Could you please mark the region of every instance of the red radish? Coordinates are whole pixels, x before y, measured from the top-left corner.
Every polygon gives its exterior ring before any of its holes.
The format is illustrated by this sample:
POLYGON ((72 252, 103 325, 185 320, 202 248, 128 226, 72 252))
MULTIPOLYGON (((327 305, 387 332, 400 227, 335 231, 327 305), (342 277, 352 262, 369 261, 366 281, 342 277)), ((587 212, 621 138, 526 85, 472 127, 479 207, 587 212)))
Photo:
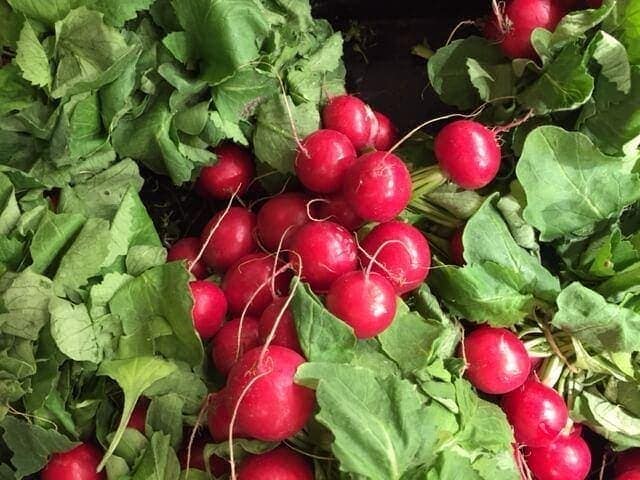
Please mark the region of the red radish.
POLYGON ((203 257, 207 265, 218 272, 225 272, 231 265, 242 257, 257 250, 257 244, 254 237, 254 231, 256 227, 256 216, 247 209, 240 207, 231 207, 227 213, 220 212, 211 219, 204 229, 201 235, 201 243, 206 244, 203 257), (218 226, 209 239, 212 230, 217 224, 218 226))
POLYGON ((397 294, 402 294, 415 289, 427 278, 431 262, 429 245, 424 235, 416 228, 408 224, 398 221, 392 221, 376 226, 363 240, 360 245, 364 251, 361 255, 361 263, 366 266, 373 260, 372 271, 383 275, 394 285, 397 294))
MULTIPOLYGON (((217 392, 210 394, 208 409, 208 429, 212 439, 216 444, 227 440, 229 435, 229 429, 232 417, 232 413, 227 406, 227 390, 224 389, 217 392)), ((243 438, 245 435, 240 432, 236 425, 234 428, 234 438, 243 438)))
POLYGON ((191 269, 191 272, 196 279, 201 279, 207 277, 207 266, 202 260, 198 261, 196 265, 192 267, 193 263, 198 256, 201 246, 200 238, 196 237, 186 237, 179 240, 168 250, 167 261, 170 262, 182 260, 186 260, 188 269, 191 269))
POLYGON ((42 471, 40 475, 41 480, 105 480, 107 475, 103 472, 97 473, 96 471, 102 457, 102 453, 94 445, 83 443, 69 451, 62 453, 57 453, 53 455, 46 466, 42 471))
POLYGON ((364 220, 357 216, 346 201, 342 195, 335 195, 319 203, 318 212, 319 217, 323 219, 332 221, 344 227, 350 231, 356 231, 364 224, 364 220))
POLYGON ((334 130, 343 133, 351 142, 356 149, 360 150, 373 145, 373 138, 377 130, 376 119, 370 107, 357 97, 349 95, 342 95, 331 98, 323 109, 322 114, 322 119, 324 128, 334 130))
POLYGON ((584 2, 581 0, 559 0, 559 4, 563 7, 565 11, 570 11, 579 9, 584 2))
POLYGON ((489 184, 497 175, 501 162, 501 150, 494 133, 478 122, 467 120, 458 120, 448 124, 437 134, 434 145, 435 155, 444 174, 463 189, 479 189, 489 184))
POLYGON ((593 8, 593 9, 602 7, 603 1, 604 0, 587 0, 587 4, 589 8, 593 8))
MULTIPOLYGON (((178 456, 182 470, 185 470, 188 468, 206 471, 206 467, 204 453, 204 448, 209 442, 207 438, 196 438, 193 443, 189 455, 188 442, 188 438, 178 456)), ((209 465, 211 473, 217 478, 229 472, 230 468, 228 461, 215 455, 211 455, 209 459, 209 465)))
POLYGON ((260 359, 265 347, 258 347, 246 353, 230 372, 227 385, 228 394, 227 406, 232 413, 238 405, 236 419, 238 428, 249 437, 265 441, 282 441, 300 431, 310 418, 314 408, 315 396, 314 391, 296 384, 294 380, 297 368, 306 361, 302 356, 290 349, 275 345, 267 348, 261 362, 260 359))
POLYGON ((379 112, 373 112, 377 121, 377 130, 374 141, 374 146, 376 150, 387 151, 394 145, 397 139, 397 129, 390 119, 385 115, 379 112))
POLYGON ((463 233, 463 228, 458 228, 452 235, 450 239, 450 256, 453 263, 462 267, 465 263, 464 256, 464 248, 462 239, 463 233))
POLYGON ((537 28, 544 28, 553 32, 564 15, 564 9, 557 0, 510 0, 506 6, 500 20, 494 16, 488 23, 485 32, 487 37, 498 42, 504 54, 510 58, 525 58, 536 59, 537 55, 531 43, 531 34, 537 28))
POLYGON ((567 407, 563 399, 556 391, 531 377, 521 386, 503 397, 502 406, 514 430, 515 438, 518 443, 533 448, 546 446, 556 439, 565 426, 569 418, 567 407))
POLYGON ((295 270, 302 273, 301 278, 308 283, 314 291, 323 292, 327 290, 333 282, 342 274, 357 269, 357 248, 353 236, 343 227, 335 223, 326 221, 308 223, 299 229, 292 239, 290 248, 294 252, 289 256, 295 270))
POLYGON ((212 166, 202 168, 198 181, 197 190, 205 195, 218 200, 225 200, 231 198, 236 191, 239 197, 246 192, 255 174, 255 170, 254 163, 249 152, 245 149, 234 144, 226 144, 213 149, 217 157, 217 162, 212 166))
POLYGON ((146 401, 141 400, 135 407, 132 412, 127 427, 134 429, 138 431, 144 435, 146 427, 147 405, 146 401))
POLYGON ((326 299, 326 304, 329 311, 352 327, 356 336, 361 339, 372 338, 387 329, 393 321, 396 311, 397 301, 394 286, 383 276, 374 272, 353 271, 345 274, 338 278, 331 286, 326 299))
POLYGON ((341 188, 346 170, 355 163, 357 155, 353 145, 347 136, 335 130, 320 129, 305 138, 295 160, 295 168, 296 174, 302 184, 310 190, 320 193, 333 193, 341 188))
POLYGON ((190 288, 194 303, 192 311, 193 324, 200 337, 206 340, 212 337, 221 327, 226 315, 227 309, 227 301, 225 296, 221 289, 214 283, 202 280, 190 282, 190 288))
POLYGON ((238 480, 314 480, 313 470, 308 460, 301 455, 285 447, 279 447, 261 455, 251 455, 245 458, 240 464, 238 474, 238 480))
POLYGON ((616 474, 621 474, 626 472, 635 470, 640 471, 640 448, 637 448, 628 450, 619 453, 616 460, 615 469, 616 474))
POLYGON ((282 245, 286 248, 291 237, 299 227, 310 221, 307 208, 308 199, 305 195, 298 193, 286 193, 274 197, 268 200, 259 211, 257 215, 257 228, 258 234, 264 248, 275 253, 282 239, 282 245))
POLYGON ((287 293, 291 277, 290 272, 286 271, 276 272, 283 269, 282 262, 275 262, 273 256, 265 254, 255 253, 241 258, 226 272, 222 284, 222 288, 228 301, 229 311, 233 314, 241 315, 246 309, 246 313, 250 315, 259 316, 272 301, 274 296, 287 293), (276 288, 272 293, 272 286, 276 288))
POLYGON ((640 470, 632 470, 616 476, 615 480, 640 480, 640 470))
POLYGON ((587 444, 579 435, 560 435, 556 440, 546 446, 537 448, 530 448, 526 461, 531 471, 537 480, 583 480, 588 476, 591 466, 591 453, 587 444))
POLYGON ((277 297, 264 311, 261 316, 259 322, 259 326, 260 342, 265 343, 273 328, 277 319, 281 315, 280 319, 271 344, 283 346, 302 354, 302 350, 300 345, 293 315, 289 306, 281 314, 283 307, 287 299, 284 297, 277 297))
POLYGON ((220 330, 213 339, 211 345, 211 352, 212 360, 217 370, 224 375, 227 375, 231 368, 244 353, 260 344, 259 335, 259 327, 258 320, 252 317, 246 316, 242 322, 242 330, 240 336, 240 352, 238 352, 238 336, 241 322, 239 318, 234 319, 224 324, 220 330))
POLYGON ((388 152, 377 151, 362 155, 352 167, 347 171, 343 189, 344 198, 358 216, 368 221, 384 222, 394 219, 407 205, 411 196, 412 186, 410 174, 404 162, 398 157, 388 152))
POLYGON ((531 363, 526 349, 522 341, 514 334, 506 329, 481 326, 467 336, 463 344, 464 356, 467 366, 466 375, 470 382, 479 390, 485 393, 499 395, 507 393, 521 386, 527 379, 531 371, 531 363))

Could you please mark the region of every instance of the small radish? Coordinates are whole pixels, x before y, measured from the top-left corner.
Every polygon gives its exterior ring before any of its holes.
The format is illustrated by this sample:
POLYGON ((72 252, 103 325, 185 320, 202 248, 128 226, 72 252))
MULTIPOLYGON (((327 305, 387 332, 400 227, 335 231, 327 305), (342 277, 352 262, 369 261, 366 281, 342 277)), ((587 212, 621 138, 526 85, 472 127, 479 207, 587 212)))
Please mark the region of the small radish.
POLYGON ((238 336, 240 328, 240 319, 237 318, 225 323, 213 339, 211 343, 211 358, 217 370, 223 375, 227 375, 233 366, 244 353, 257 346, 260 345, 258 320, 252 317, 246 316, 242 322, 242 330, 240 334, 240 350, 238 353, 238 336))
MULTIPOLYGON (((225 389, 210 394, 207 416, 207 421, 209 433, 216 444, 227 440, 229 435, 229 429, 232 417, 232 413, 227 406, 227 390, 225 389)), ((246 436, 240 432, 236 425, 234 428, 234 438, 243 438, 246 436)))
POLYGON ((205 248, 203 258, 207 265, 216 271, 221 273, 226 271, 231 265, 242 257, 257 250, 257 244, 254 237, 254 232, 256 228, 256 216, 247 209, 240 207, 231 207, 227 213, 220 212, 211 219, 204 229, 201 235, 201 241, 205 248), (212 235, 210 231, 218 225, 212 235))
POLYGON ((349 139, 343 134, 334 130, 320 129, 305 138, 295 160, 295 169, 297 177, 304 186, 312 191, 320 193, 332 193, 338 191, 342 186, 346 170, 355 163, 357 156, 355 148, 349 139))
POLYGON ((374 112, 377 122, 377 130, 374 141, 374 146, 376 150, 387 151, 394 145, 397 140, 397 129, 390 119, 385 115, 379 112, 374 112))
POLYGON ((221 289, 214 283, 202 280, 190 282, 190 288, 194 303, 192 311, 193 324, 196 330, 202 339, 207 340, 213 336, 221 328, 227 312, 227 301, 225 296, 221 289))
POLYGON ((531 370, 531 363, 526 349, 523 343, 517 336, 507 329, 481 326, 469 334, 465 339, 463 345, 464 356, 467 366, 465 374, 470 382, 479 390, 485 393, 499 395, 507 393, 521 386, 527 379, 531 370))
POLYGON ((374 142, 373 138, 377 132, 376 118, 370 107, 357 97, 349 95, 342 95, 331 98, 322 111, 322 120, 324 128, 340 132, 346 136, 357 150, 372 146, 374 142))
POLYGON ((283 307, 286 301, 286 297, 277 297, 264 311, 261 316, 259 322, 259 331, 261 343, 265 343, 270 334, 277 319, 281 316, 271 344, 283 346, 302 354, 302 350, 300 345, 293 315, 289 306, 281 314, 283 307))
POLYGON ((305 195, 298 193, 285 193, 274 197, 270 199, 262 206, 257 215, 257 231, 263 247, 269 251, 275 252, 282 241, 282 245, 286 248, 291 237, 299 227, 310 221, 307 207, 308 199, 305 195))
POLYGON ((424 235, 416 228, 408 224, 398 221, 392 221, 375 226, 362 241, 361 246, 364 252, 360 254, 362 263, 365 267, 373 261, 372 270, 386 277, 393 285, 398 295, 403 294, 415 289, 427 278, 431 262, 429 245, 424 235))
POLYGON ((286 271, 276 272, 274 268, 282 270, 283 266, 281 262, 275 262, 271 255, 256 253, 241 258, 227 271, 222 282, 222 289, 227 299, 230 313, 240 316, 246 308, 247 314, 257 316, 261 315, 264 310, 272 301, 274 296, 287 293, 291 276, 290 272, 286 271), (271 292, 274 287, 275 291, 271 292))
POLYGON ((588 7, 594 9, 602 7, 603 1, 604 0, 587 0, 587 3, 588 7))
POLYGON ((105 480, 107 475, 103 472, 97 473, 96 470, 102 458, 102 453, 94 445, 83 443, 69 451, 62 453, 57 453, 53 455, 40 475, 41 480, 105 480))
POLYGON ((353 232, 359 229, 365 223, 363 219, 356 215, 342 195, 338 194, 330 197, 319 203, 318 210, 318 216, 325 220, 329 220, 340 225, 353 232))
POLYGON ((530 448, 526 461, 529 468, 537 480, 583 480, 588 476, 591 466, 591 453, 587 444, 579 435, 560 435, 556 440, 546 446, 537 448, 530 448))
POLYGON ((131 416, 127 425, 127 428, 131 428, 138 431, 144 435, 146 427, 147 405, 147 401, 141 400, 137 404, 132 411, 131 416))
POLYGON ((635 470, 640 471, 640 448, 636 448, 628 450, 619 453, 616 460, 615 469, 616 474, 621 474, 626 472, 635 470))
POLYGON ((615 480, 640 480, 640 469, 638 470, 634 470, 623 473, 615 477, 615 480))
POLYGON ((462 266, 465 264, 464 255, 464 249, 462 237, 463 235, 463 228, 458 228, 460 229, 455 230, 450 239, 450 255, 452 262, 456 265, 462 266))
POLYGON ((402 212, 410 200, 412 188, 411 178, 407 167, 400 158, 388 152, 377 151, 362 155, 357 161, 347 172, 343 189, 343 194, 345 199, 356 214, 367 221, 385 222, 393 219, 402 212))
POLYGON ((530 447, 545 447, 555 440, 564 428, 569 418, 567 407, 562 397, 553 389, 530 377, 522 386, 503 396, 502 407, 513 428, 516 441, 520 444, 530 447))
POLYGON ((501 150, 494 133, 478 122, 467 120, 460 120, 449 123, 436 136, 434 146, 435 155, 441 168, 445 175, 462 188, 472 190, 481 188, 489 184, 497 175, 501 162, 501 150))
POLYGON ((187 264, 187 268, 191 269, 191 272, 196 279, 201 279, 207 277, 207 265, 201 260, 193 267, 193 262, 198 256, 201 246, 201 240, 197 237, 186 237, 179 240, 168 250, 167 261, 170 262, 182 260, 186 260, 187 264))
POLYGON ((300 431, 310 418, 313 412, 315 400, 315 391, 296 384, 294 380, 297 368, 306 361, 302 356, 290 349, 275 345, 266 348, 262 359, 264 347, 258 347, 246 353, 230 372, 227 384, 228 395, 227 406, 232 413, 237 407, 237 427, 249 437, 265 441, 282 441, 300 431))
MULTIPOLYGON (((209 439, 200 437, 195 439, 191 447, 191 450, 189 454, 188 437, 178 455, 182 470, 191 469, 197 469, 202 471, 206 471, 206 467, 204 453, 204 448, 207 443, 214 443, 208 441, 209 439)), ((228 461, 215 455, 209 456, 209 464, 210 470, 214 477, 219 477, 229 472, 230 468, 228 461)))
POLYGON ((309 461, 301 455, 285 447, 279 447, 261 455, 251 455, 247 457, 241 462, 238 472, 238 480, 314 480, 314 473, 309 461))
POLYGON ((493 16, 487 24, 485 35, 490 39, 499 43, 504 54, 510 58, 523 58, 536 59, 537 55, 531 43, 531 35, 536 28, 543 28, 547 30, 554 31, 564 14, 564 9, 557 0, 512 0, 507 2, 504 13, 500 13, 500 18, 493 16))
POLYGON ((226 144, 213 149, 217 157, 217 162, 212 166, 202 168, 198 179, 197 190, 207 196, 217 200, 225 200, 230 198, 235 192, 239 196, 243 195, 247 190, 255 174, 255 170, 254 163, 249 152, 245 149, 234 144, 226 144))
POLYGON ((356 269, 358 260, 356 243, 353 236, 343 227, 335 223, 326 221, 308 223, 299 229, 292 239, 290 248, 292 252, 290 259, 295 271, 301 272, 301 278, 308 283, 314 291, 323 292, 327 290, 333 282, 342 274, 356 269))
POLYGON ((374 272, 353 271, 345 274, 338 278, 331 286, 326 298, 326 304, 329 311, 353 328, 355 335, 361 339, 372 338, 387 329, 392 323, 396 313, 397 299, 394 287, 385 277, 374 272))

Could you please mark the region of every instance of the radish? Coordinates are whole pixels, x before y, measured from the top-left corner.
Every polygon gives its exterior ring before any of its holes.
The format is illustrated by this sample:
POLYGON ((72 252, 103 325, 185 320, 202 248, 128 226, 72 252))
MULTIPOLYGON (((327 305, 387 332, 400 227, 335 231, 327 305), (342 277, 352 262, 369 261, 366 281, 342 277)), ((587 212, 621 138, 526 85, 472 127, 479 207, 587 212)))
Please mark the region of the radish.
POLYGON ((468 120, 458 120, 448 124, 437 134, 434 144, 435 155, 442 171, 445 175, 462 188, 472 190, 481 188, 489 184, 497 175, 501 162, 501 150, 494 133, 479 122, 468 120))
MULTIPOLYGON (((209 433, 214 442, 219 443, 227 440, 229 435, 229 429, 231 422, 232 415, 227 406, 227 390, 225 389, 210 394, 208 409, 208 416, 207 420, 209 433)), ((246 437, 238 430, 237 425, 234 428, 234 438, 240 438, 246 437)))
POLYGON ((314 475, 313 470, 308 460, 301 455, 285 447, 280 447, 260 455, 251 455, 245 458, 240 464, 238 474, 238 480, 314 480, 314 475))
POLYGON ((272 301, 274 296, 287 293, 292 274, 287 271, 274 272, 274 268, 282 270, 283 266, 281 262, 276 262, 271 255, 256 253, 241 258, 228 270, 223 279, 222 287, 228 302, 229 310, 232 314, 241 315, 245 310, 248 315, 260 316, 264 310, 272 301))
POLYGON ((46 466, 42 471, 40 476, 41 480, 105 480, 107 475, 103 472, 99 473, 96 471, 102 457, 102 453, 94 445, 83 443, 69 451, 62 453, 57 453, 53 455, 46 466))
POLYGON ((411 177, 405 164, 399 157, 387 152, 376 151, 362 155, 352 167, 347 171, 344 183, 343 192, 345 199, 356 214, 365 220, 370 221, 383 222, 391 220, 401 213, 410 200, 412 189, 411 177))
POLYGON ((530 448, 526 461, 531 471, 537 480, 583 480, 588 476, 591 466, 591 453, 587 444, 579 435, 560 435, 556 440, 544 447, 530 448))
POLYGON ((259 322, 259 334, 261 343, 265 343, 270 334, 277 319, 281 316, 271 344, 283 346, 302 354, 302 350, 299 342, 298 335, 291 310, 288 306, 281 315, 286 299, 285 297, 277 297, 264 311, 261 316, 259 322))
POLYGON ((238 351, 238 339, 241 323, 239 318, 234 319, 224 324, 218 333, 216 334, 211 343, 211 354, 212 360, 217 370, 223 375, 227 375, 231 368, 244 353, 260 344, 258 319, 246 316, 242 322, 242 330, 240 334, 240 351, 238 351))
POLYGON ((387 329, 391 324, 395 316, 397 303, 394 286, 383 276, 374 272, 353 271, 345 274, 338 278, 331 286, 326 298, 326 305, 329 311, 353 328, 355 335, 361 339, 372 338, 387 329))
POLYGON ((306 361, 302 356, 290 349, 272 344, 269 348, 258 347, 246 353, 230 372, 227 385, 228 394, 227 406, 232 413, 237 408, 237 427, 251 438, 266 441, 282 441, 300 431, 305 425, 313 412, 315 397, 314 391, 296 384, 294 380, 297 368, 306 361))
POLYGON ((322 111, 322 120, 324 128, 337 131, 345 135, 357 150, 361 150, 365 148, 373 145, 377 129, 376 118, 370 107, 357 97, 349 95, 342 95, 331 98, 322 111))
POLYGON ((450 256, 453 263, 462 267, 465 263, 464 256, 464 249, 462 237, 463 235, 463 228, 458 228, 452 235, 450 239, 450 256))
POLYGON ((567 407, 563 399, 556 391, 535 379, 531 378, 521 386, 503 397, 502 406, 514 430, 515 438, 518 443, 531 447, 545 447, 555 440, 564 428, 569 418, 567 407))
POLYGON ((588 7, 594 9, 602 7, 603 1, 604 0, 587 0, 587 3, 588 7))
POLYGON ((254 163, 249 152, 245 149, 234 144, 226 144, 213 149, 217 157, 217 162, 212 166, 202 168, 196 187, 198 191, 207 196, 217 200, 225 200, 231 198, 235 192, 239 197, 246 192, 255 174, 255 170, 254 163))
POLYGON ((201 246, 201 240, 197 237, 186 237, 179 240, 168 250, 167 261, 170 262, 182 260, 186 260, 188 269, 189 268, 196 279, 201 279, 207 277, 207 265, 202 261, 198 261, 194 267, 193 263, 198 256, 201 246))
MULTIPOLYGON (((178 456, 182 470, 191 469, 197 469, 202 471, 206 471, 206 467, 204 453, 204 448, 209 442, 207 438, 200 437, 195 439, 192 446, 189 454, 188 440, 184 445, 178 456)), ((228 473, 230 469, 229 463, 224 459, 212 454, 209 458, 209 464, 210 470, 214 477, 219 477, 228 473)))
POLYGON ((615 480, 640 480, 640 469, 638 470, 634 470, 623 473, 615 477, 615 480))
POLYGON ((346 170, 355 163, 357 155, 353 145, 347 136, 335 130, 320 129, 305 138, 295 160, 295 169, 297 177, 304 186, 312 191, 320 193, 333 193, 341 188, 346 170))
POLYGON ((290 259, 295 271, 301 272, 301 278, 308 283, 314 291, 323 292, 327 290, 333 282, 342 274, 357 269, 357 248, 353 236, 343 227, 335 223, 326 221, 308 223, 299 229, 292 239, 291 246, 292 253, 290 259))
POLYGON ((531 370, 531 363, 526 349, 523 343, 517 336, 507 329, 481 326, 468 335, 463 343, 464 359, 467 365, 466 376, 471 383, 479 390, 485 393, 499 395, 507 393, 521 386, 527 379, 531 370))
POLYGON ((280 244, 281 240, 284 247, 288 246, 288 241, 299 227, 310 221, 307 208, 308 199, 305 195, 298 193, 285 193, 274 197, 268 200, 259 211, 257 215, 257 229, 258 235, 264 248, 270 251, 275 252, 280 244))
POLYGON ((387 151, 394 145, 397 139, 397 129, 390 119, 385 115, 379 112, 373 112, 377 121, 377 129, 374 141, 374 146, 376 150, 387 151))
POLYGON ((247 209, 240 207, 232 207, 226 212, 220 212, 211 219, 204 229, 201 235, 201 241, 204 247, 204 260, 208 266, 218 272, 223 273, 234 263, 244 256, 257 250, 257 244, 254 238, 254 231, 256 227, 256 216, 247 209), (217 225, 215 231, 211 234, 212 229, 217 225))
POLYGON ((337 194, 319 203, 318 212, 319 217, 323 219, 332 221, 342 226, 350 231, 356 231, 364 224, 364 220, 359 217, 351 208, 342 195, 337 194))
POLYGON ((213 336, 221 327, 226 315, 227 309, 227 301, 225 296, 221 289, 214 283, 202 280, 190 282, 190 288, 194 303, 192 311, 193 324, 201 338, 207 340, 213 336))
POLYGON ((553 32, 565 13, 558 0, 510 0, 499 18, 494 15, 487 24, 485 35, 490 39, 499 43, 504 54, 510 58, 523 58, 536 59, 537 55, 531 43, 531 34, 537 28, 544 28, 553 32))
POLYGON ((626 472, 635 470, 640 471, 640 448, 635 448, 619 453, 616 460, 615 469, 616 474, 621 474, 626 472))
POLYGON ((365 253, 361 253, 361 263, 366 266, 373 262, 371 270, 384 276, 393 284, 397 294, 403 294, 415 289, 427 278, 431 261, 429 244, 423 234, 413 226, 399 221, 392 221, 375 226, 360 244, 365 253))
POLYGON ((127 425, 127 428, 131 428, 138 431, 144 435, 146 427, 147 405, 148 405, 146 401, 140 400, 132 411, 130 418, 127 425))

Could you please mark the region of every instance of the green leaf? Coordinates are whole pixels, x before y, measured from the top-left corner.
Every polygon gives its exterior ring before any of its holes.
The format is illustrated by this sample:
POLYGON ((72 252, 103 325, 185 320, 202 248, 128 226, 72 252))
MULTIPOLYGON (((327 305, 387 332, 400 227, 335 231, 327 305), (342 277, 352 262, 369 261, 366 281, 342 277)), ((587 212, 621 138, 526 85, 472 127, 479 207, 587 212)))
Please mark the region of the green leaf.
POLYGON ((464 255, 467 262, 472 265, 487 262, 492 262, 519 273, 527 286, 521 292, 532 294, 549 302, 553 302, 560 290, 560 285, 558 279, 542 266, 539 259, 528 252, 517 244, 501 214, 497 209, 498 195, 494 194, 486 200, 482 206, 466 224, 463 235, 464 255))
POLYGON ((156 431, 151 438, 151 441, 131 478, 133 480, 145 480, 149 479, 160 480, 173 480, 179 477, 180 473, 180 465, 174 449, 171 446, 171 437, 156 431))
POLYGON ((626 50, 622 44, 612 36, 603 31, 599 31, 592 39, 587 50, 587 54, 592 58, 601 66, 601 70, 600 74, 610 82, 614 84, 619 91, 623 93, 628 94, 631 88, 631 68, 626 50))
POLYGON ((17 46, 16 63, 22 70, 24 78, 34 85, 41 87, 49 87, 52 82, 52 77, 48 57, 34 30, 29 21, 25 21, 23 26, 17 46))
POLYGON ((20 14, 11 9, 10 5, 8 4, 6 0, 0 0, 0 48, 5 47, 15 47, 19 36, 23 21, 20 14))
POLYGON ((570 44, 561 51, 554 60, 549 63, 538 80, 518 95, 518 100, 524 107, 532 109, 537 115, 543 115, 548 113, 575 109, 584 104, 590 99, 594 89, 594 79, 590 76, 582 58, 580 45, 576 44, 570 44))
POLYGON ((124 2, 117 0, 93 0, 89 2, 91 9, 99 11, 103 13, 105 22, 115 27, 122 27, 128 21, 136 18, 138 11, 147 10, 154 0, 128 0, 124 2))
POLYGON ((154 267, 163 265, 166 261, 167 257, 167 252, 164 248, 159 246, 138 245, 130 248, 125 261, 127 273, 133 276, 137 276, 149 269, 154 267))
POLYGON ((541 232, 541 239, 545 241, 553 240, 562 236, 591 231, 598 222, 617 216, 624 207, 640 198, 640 178, 631 172, 636 159, 609 157, 599 152, 585 135, 575 132, 568 132, 556 126, 542 126, 529 134, 516 170, 518 178, 527 196, 527 205, 524 211, 524 218, 541 232))
POLYGON ((181 446, 183 437, 183 424, 182 413, 184 402, 182 398, 177 394, 169 394, 154 398, 147 409, 146 424, 152 432, 160 432, 169 436, 172 448, 177 449, 181 446))
MULTIPOLYGON (((0 115, 3 115, 14 110, 20 110, 32 104, 35 100, 35 93, 31 86, 23 79, 16 65, 10 64, 0 68, 0 115)), ((5 152, 0 150, 0 158, 5 159, 5 152)), ((0 148, 2 148, 2 141, 0 141, 0 148)))
POLYGON ((293 166, 298 146, 297 141, 301 141, 308 135, 319 128, 320 124, 319 114, 315 105, 310 103, 304 103, 294 106, 288 97, 279 96, 268 101, 259 108, 253 140, 255 153, 258 159, 281 173, 293 173, 293 166), (289 109, 285 106, 286 101, 289 105, 289 109))
POLYGON ((8 178, 4 175, 0 173, 0 235, 4 236, 8 235, 12 232, 19 220, 21 215, 20 208, 16 199, 14 186, 8 178))
POLYGON ((179 21, 202 61, 203 75, 211 84, 216 84, 232 76, 236 70, 257 59, 262 41, 267 35, 268 27, 260 4, 253 0, 174 0, 173 4, 179 21))
POLYGON ((4 431, 3 438, 5 444, 12 453, 11 462, 16 469, 16 479, 39 472, 46 464, 51 454, 68 451, 77 445, 61 434, 54 430, 48 429, 19 420, 12 416, 6 416, 0 424, 4 431))
POLYGON ((629 55, 629 59, 632 64, 638 64, 640 61, 640 0, 628 0, 625 2, 621 2, 623 10, 619 17, 621 21, 615 34, 625 46, 629 55))
POLYGON ((81 0, 54 0, 43 2, 36 0, 8 0, 8 2, 14 10, 24 14, 26 16, 50 25, 66 16, 72 9, 80 6, 85 1, 81 0))
POLYGON ((558 299, 558 311, 553 319, 553 325, 569 333, 583 344, 587 349, 597 352, 634 352, 640 350, 640 315, 626 308, 607 302, 602 296, 579 283, 574 282, 563 290, 558 299))
POLYGON ((322 362, 349 363, 353 357, 357 339, 349 326, 331 314, 306 284, 299 284, 295 279, 291 285, 296 285, 293 299, 291 303, 291 308, 294 318, 301 346, 306 358, 310 361, 322 362))
POLYGON ((467 59, 467 68, 470 81, 477 90, 481 100, 485 102, 490 102, 499 99, 506 99, 514 96, 515 92, 515 84, 516 80, 512 66, 509 64, 499 64, 497 65, 483 64, 472 58, 467 59))
POLYGON ((207 388, 201 376, 186 369, 181 368, 175 371, 163 379, 156 382, 150 387, 145 390, 144 396, 149 397, 154 397, 170 395, 175 395, 179 396, 183 404, 183 413, 186 415, 195 415, 199 413, 202 403, 208 392, 207 388))
POLYGON ((477 106, 481 99, 477 89, 472 82, 480 83, 478 72, 468 70, 467 59, 472 59, 484 69, 498 65, 504 61, 503 55, 498 47, 487 40, 476 36, 472 36, 461 40, 455 40, 448 45, 439 49, 428 61, 428 72, 430 82, 436 92, 444 102, 464 110, 477 106))
POLYGON ((119 424, 113 439, 97 470, 101 470, 114 451, 121 439, 134 407, 143 392, 157 381, 162 379, 174 372, 177 368, 174 364, 158 357, 137 357, 124 360, 110 360, 102 363, 98 371, 98 375, 108 376, 118 383, 124 394, 124 403, 123 410, 119 424))
POLYGON ((109 303, 111 312, 120 317, 125 335, 146 335, 151 329, 153 321, 161 321, 169 327, 172 335, 155 339, 155 349, 167 357, 184 361, 192 365, 199 365, 202 359, 203 351, 201 342, 193 328, 191 313, 193 302, 188 286, 189 274, 181 263, 174 262, 148 270, 135 279, 125 284, 114 296, 109 303))
POLYGON ((431 456, 439 440, 440 429, 445 420, 433 414, 432 407, 425 406, 425 400, 412 383, 394 377, 380 378, 368 369, 343 365, 316 363, 306 363, 298 369, 297 380, 316 389, 316 396, 320 409, 315 419, 330 429, 334 437, 332 451, 340 462, 340 467, 343 471, 361 475, 374 480, 399 480, 411 466, 429 462, 430 458, 420 458, 426 451, 431 456))
POLYGON ((594 9, 581 9, 571 12, 563 17, 559 24, 556 27, 550 39, 550 45, 554 48, 561 46, 580 38, 587 32, 601 23, 610 15, 614 8, 614 2, 609 0, 605 0, 600 8, 594 9))
MULTIPOLYGON (((41 329, 49 319, 48 307, 52 294, 52 285, 49 279, 27 270, 12 277, 7 285, 2 285, 6 288, 2 296, 2 304, 4 308, 4 313, 0 313, 0 329, 3 333, 16 336, 30 340, 37 340, 41 329)), ((7 280, 6 275, 0 278, 3 284, 7 280)))
POLYGON ((241 68, 232 77, 217 85, 212 90, 212 96, 216 107, 222 119, 233 123, 237 123, 242 120, 247 120, 253 116, 260 105, 270 98, 278 93, 279 85, 276 79, 272 76, 253 68, 241 68))
POLYGON ((85 222, 85 218, 81 215, 77 214, 54 214, 47 210, 32 238, 30 249, 31 257, 33 261, 31 268, 35 273, 43 273, 49 268, 59 255, 70 243, 80 230, 85 222))
POLYGON ((179 32, 172 32, 162 39, 162 43, 171 53, 177 60, 184 64, 185 64, 193 60, 197 55, 185 32, 181 31, 179 32))

